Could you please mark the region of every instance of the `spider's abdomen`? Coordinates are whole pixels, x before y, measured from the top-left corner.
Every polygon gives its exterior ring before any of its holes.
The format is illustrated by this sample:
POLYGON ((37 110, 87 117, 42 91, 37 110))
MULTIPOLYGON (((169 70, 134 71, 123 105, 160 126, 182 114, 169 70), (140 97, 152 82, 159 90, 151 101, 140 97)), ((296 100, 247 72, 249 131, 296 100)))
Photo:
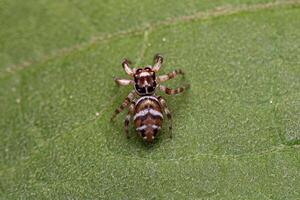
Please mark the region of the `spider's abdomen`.
POLYGON ((157 133, 161 128, 163 119, 163 116, 160 104, 157 98, 152 96, 146 96, 142 97, 136 102, 134 116, 133 118, 135 127, 137 131, 139 131, 142 137, 149 142, 153 140, 157 133))

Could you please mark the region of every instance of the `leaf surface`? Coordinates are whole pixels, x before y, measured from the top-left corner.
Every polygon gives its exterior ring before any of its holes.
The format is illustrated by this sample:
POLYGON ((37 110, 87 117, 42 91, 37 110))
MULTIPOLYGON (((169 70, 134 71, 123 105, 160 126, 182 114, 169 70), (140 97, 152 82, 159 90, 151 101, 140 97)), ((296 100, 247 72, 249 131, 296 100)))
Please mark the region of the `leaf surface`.
MULTIPOLYGON (((12 27, 13 17, 6 22, 8 28, 0 33, 8 35, 8 31, 28 30, 28 35, 35 35, 32 39, 7 37, 7 48, 3 48, 6 59, 1 59, 4 67, 12 63, 17 65, 13 71, 3 73, 0 80, 0 157, 0 192, 3 199, 25 198, 30 199, 95 199, 99 198, 124 199, 187 199, 191 198, 218 199, 299 199, 300 155, 299 151, 300 127, 300 2, 296 1, 267 3, 269 1, 249 1, 240 6, 237 1, 223 1, 196 3, 191 1, 181 5, 166 5, 135 2, 128 4, 110 2, 104 5, 75 1, 64 2, 60 5, 53 2, 33 3, 29 1, 16 5, 10 2, 1 5, 13 4, 9 8, 17 9, 15 19, 21 22, 12 27), (126 77, 120 65, 121 58, 128 57, 137 65, 151 64, 153 55, 159 52, 165 56, 165 62, 159 74, 163 74, 180 67, 186 74, 184 78, 178 77, 165 84, 173 88, 188 82, 192 85, 184 94, 166 97, 173 116, 173 139, 168 138, 166 122, 157 141, 152 145, 145 145, 131 127, 131 137, 128 141, 123 134, 124 111, 113 124, 109 122, 110 116, 132 88, 115 86, 112 76, 126 77), (43 19, 50 9, 56 17, 47 22, 44 30, 24 25, 27 19, 33 23, 43 19), (48 54, 51 50, 76 45, 81 46, 60 54, 48 54), (95 42, 86 43, 95 33, 111 35, 95 42), (35 60, 23 68, 17 64, 22 59, 35 60), (124 14, 130 9, 134 10, 127 20, 121 21, 124 14), (215 7, 225 6, 225 11, 216 11, 215 7), (20 44, 29 49, 16 50, 20 44), (60 25, 64 30, 64 34, 58 32, 60 25), (75 29, 65 27, 64 21, 75 29), (203 9, 205 14, 194 14, 203 9), (134 29, 124 34, 120 31, 134 29), (44 6, 46 11, 40 10, 40 6, 44 6), (22 19, 22 15, 31 17, 22 19), (28 11, 25 15, 24 6, 28 11)), ((1 20, 5 20, 5 14, 1 13, 1 20)))

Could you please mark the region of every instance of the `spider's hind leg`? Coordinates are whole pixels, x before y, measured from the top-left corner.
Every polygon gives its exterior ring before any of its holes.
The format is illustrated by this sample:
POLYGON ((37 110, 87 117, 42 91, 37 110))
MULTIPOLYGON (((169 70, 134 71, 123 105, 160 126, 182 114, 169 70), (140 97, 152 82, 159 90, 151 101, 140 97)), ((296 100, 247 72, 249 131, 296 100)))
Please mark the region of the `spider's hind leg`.
POLYGON ((124 108, 126 108, 130 103, 131 102, 132 102, 135 96, 135 90, 134 90, 130 92, 123 102, 114 112, 111 118, 111 121, 113 121, 118 114, 124 110, 124 108))
POLYGON ((134 112, 134 104, 131 104, 130 106, 124 122, 124 126, 125 132, 126 137, 129 138, 129 136, 128 129, 130 120, 134 112))
POLYGON ((165 99, 163 97, 159 96, 158 99, 162 107, 164 114, 166 114, 169 122, 169 130, 170 138, 172 138, 172 115, 170 111, 167 106, 165 99))

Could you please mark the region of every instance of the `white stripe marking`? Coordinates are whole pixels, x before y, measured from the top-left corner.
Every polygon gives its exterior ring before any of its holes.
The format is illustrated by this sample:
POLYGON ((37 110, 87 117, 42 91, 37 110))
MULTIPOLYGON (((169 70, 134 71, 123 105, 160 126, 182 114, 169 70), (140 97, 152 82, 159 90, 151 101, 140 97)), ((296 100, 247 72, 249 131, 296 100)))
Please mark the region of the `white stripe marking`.
POLYGON ((149 109, 150 114, 154 115, 155 116, 161 116, 159 117, 163 118, 163 115, 159 112, 153 109, 149 109))
POLYGON ((140 77, 143 77, 150 76, 150 73, 148 72, 142 72, 141 74, 140 72, 140 77))
POLYGON ((160 130, 161 128, 161 127, 156 125, 152 125, 153 130, 154 129, 156 129, 160 130))
MULTIPOLYGON (((138 131, 144 130, 149 126, 144 125, 135 129, 138 131)), ((161 127, 156 125, 152 125, 152 129, 156 129, 160 130, 161 128, 161 127)))
POLYGON ((138 131, 145 130, 147 127, 148 126, 144 125, 135 129, 138 131))
POLYGON ((162 118, 163 118, 163 115, 159 112, 153 109, 145 109, 139 112, 134 115, 134 120, 139 117, 142 117, 148 114, 149 113, 154 116, 158 116, 162 118))
POLYGON ((139 98, 136 103, 136 105, 140 103, 139 102, 145 99, 150 99, 155 101, 159 103, 158 99, 156 97, 150 96, 144 96, 140 98, 139 98))
POLYGON ((134 115, 134 120, 139 117, 142 117, 148 114, 148 110, 143 110, 139 112, 134 115))

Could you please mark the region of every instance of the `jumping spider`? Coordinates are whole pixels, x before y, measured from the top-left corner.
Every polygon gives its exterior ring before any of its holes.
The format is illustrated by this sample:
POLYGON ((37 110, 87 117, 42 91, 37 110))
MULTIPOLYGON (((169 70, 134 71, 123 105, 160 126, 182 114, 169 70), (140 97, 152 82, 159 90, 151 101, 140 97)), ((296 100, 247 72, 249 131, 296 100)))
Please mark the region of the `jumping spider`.
POLYGON ((134 89, 128 95, 123 102, 115 111, 111 119, 113 120, 123 109, 129 106, 129 110, 127 115, 125 119, 125 133, 128 138, 128 128, 129 122, 132 116, 136 130, 137 130, 142 138, 149 143, 153 142, 154 138, 156 137, 157 133, 161 128, 163 119, 163 113, 167 116, 169 123, 169 127, 170 137, 172 137, 172 116, 167 106, 164 98, 155 94, 156 88, 159 87, 159 89, 169 95, 177 94, 182 92, 190 86, 188 85, 175 89, 171 89, 159 84, 163 82, 173 78, 178 74, 184 75, 182 70, 178 69, 167 74, 156 77, 156 72, 158 72, 163 62, 163 57, 157 54, 154 58, 154 66, 147 66, 143 68, 135 68, 131 69, 129 66, 130 62, 126 59, 121 63, 125 71, 129 76, 133 77, 133 80, 113 78, 117 85, 133 85, 134 89))

